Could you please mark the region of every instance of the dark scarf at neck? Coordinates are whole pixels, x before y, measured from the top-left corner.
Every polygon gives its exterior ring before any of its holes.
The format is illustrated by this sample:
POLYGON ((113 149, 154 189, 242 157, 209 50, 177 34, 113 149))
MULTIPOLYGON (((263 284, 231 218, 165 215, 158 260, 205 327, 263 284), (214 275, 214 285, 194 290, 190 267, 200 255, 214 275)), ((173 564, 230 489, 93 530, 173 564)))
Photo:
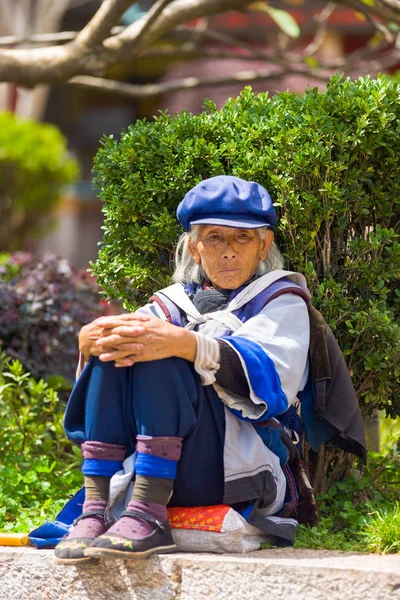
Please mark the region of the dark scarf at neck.
POLYGON ((193 303, 197 310, 202 314, 217 311, 225 308, 229 302, 232 290, 219 290, 212 288, 201 289, 193 296, 193 303))
POLYGON ((189 296, 199 313, 203 314, 225 309, 231 298, 232 294, 237 295, 234 293, 241 290, 257 278, 254 274, 250 279, 237 290, 223 289, 216 290, 218 289, 213 288, 211 283, 204 278, 195 294, 189 296))

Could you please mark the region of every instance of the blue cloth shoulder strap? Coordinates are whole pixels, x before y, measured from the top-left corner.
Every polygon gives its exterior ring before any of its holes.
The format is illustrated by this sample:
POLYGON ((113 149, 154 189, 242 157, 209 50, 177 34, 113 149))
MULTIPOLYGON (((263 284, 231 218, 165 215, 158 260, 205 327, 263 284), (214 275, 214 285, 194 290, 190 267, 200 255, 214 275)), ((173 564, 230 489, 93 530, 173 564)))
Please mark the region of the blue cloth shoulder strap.
POLYGON ((262 291, 245 305, 233 313, 236 316, 243 322, 245 322, 257 314, 271 301, 283 294, 288 293, 293 293, 302 297, 306 303, 309 301, 309 295, 297 284, 285 277, 274 282, 262 291))

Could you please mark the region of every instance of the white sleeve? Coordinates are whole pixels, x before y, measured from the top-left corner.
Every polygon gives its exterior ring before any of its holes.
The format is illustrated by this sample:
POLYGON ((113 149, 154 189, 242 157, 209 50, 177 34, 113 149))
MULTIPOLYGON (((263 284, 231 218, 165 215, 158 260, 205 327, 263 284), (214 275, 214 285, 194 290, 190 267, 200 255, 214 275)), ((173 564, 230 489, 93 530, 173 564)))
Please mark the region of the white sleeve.
POLYGON ((197 332, 195 332, 197 344, 196 356, 194 366, 196 371, 200 376, 202 386, 203 385, 211 385, 216 381, 215 374, 220 369, 220 349, 217 340, 197 332))

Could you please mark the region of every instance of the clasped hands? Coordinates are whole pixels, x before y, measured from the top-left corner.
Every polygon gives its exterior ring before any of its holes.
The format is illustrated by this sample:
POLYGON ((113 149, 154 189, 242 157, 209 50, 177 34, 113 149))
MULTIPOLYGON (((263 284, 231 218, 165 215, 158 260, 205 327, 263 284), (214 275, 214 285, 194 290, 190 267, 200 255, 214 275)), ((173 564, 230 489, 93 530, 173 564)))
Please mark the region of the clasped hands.
POLYGON ((191 332, 149 315, 133 313, 106 317, 100 317, 82 328, 79 335, 79 348, 86 361, 92 356, 98 356, 101 361, 106 362, 114 361, 116 367, 126 367, 131 366, 135 363, 162 359, 176 356, 194 362, 197 348, 196 336, 191 332))

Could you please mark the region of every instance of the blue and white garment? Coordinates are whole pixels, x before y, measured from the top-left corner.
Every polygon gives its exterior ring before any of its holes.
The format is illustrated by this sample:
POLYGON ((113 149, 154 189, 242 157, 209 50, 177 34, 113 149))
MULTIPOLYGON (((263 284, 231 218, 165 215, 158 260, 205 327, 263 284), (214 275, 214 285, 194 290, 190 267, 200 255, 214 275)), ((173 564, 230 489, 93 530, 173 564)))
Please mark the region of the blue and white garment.
MULTIPOLYGON (((225 504, 232 504, 236 495, 247 486, 249 480, 275 479, 276 491, 267 506, 253 510, 254 502, 249 506, 245 517, 263 517, 263 531, 286 540, 292 541, 297 522, 292 519, 273 516, 281 510, 285 500, 286 479, 277 456, 263 442, 252 423, 283 413, 296 399, 297 393, 303 389, 308 377, 308 353, 310 332, 308 312, 304 297, 290 293, 285 293, 271 300, 255 314, 251 301, 282 278, 289 278, 309 296, 304 277, 300 274, 284 271, 275 271, 257 279, 237 294, 226 309, 201 315, 189 299, 181 285, 177 284, 160 291, 161 296, 169 298, 183 309, 188 321, 187 328, 193 330, 197 337, 197 352, 195 366, 203 385, 213 385, 225 407, 225 442, 224 446, 225 504), (220 368, 218 338, 229 344, 239 358, 249 386, 250 398, 242 398, 217 385, 215 375, 220 368)), ((64 508, 53 523, 46 523, 29 535, 36 547, 53 547, 70 528, 73 519, 80 514, 85 492, 81 489, 64 508)), ((124 461, 122 469, 111 478, 109 510, 116 519, 131 496, 134 467, 134 454, 124 461)), ((165 314, 157 303, 152 302, 137 311, 166 320, 165 314)), ((82 366, 78 365, 77 378, 82 366)))
MULTIPOLYGON (((261 479, 268 472, 275 479, 277 492, 273 502, 259 511, 264 515, 273 515, 283 507, 286 485, 286 480, 278 458, 263 442, 252 423, 269 419, 284 412, 295 402, 298 392, 304 388, 308 377, 308 353, 310 337, 310 330, 307 306, 303 298, 292 293, 285 293, 272 300, 256 314, 252 316, 241 309, 273 283, 283 278, 288 278, 310 296, 304 278, 301 274, 279 270, 267 274, 252 282, 231 300, 226 309, 204 314, 200 314, 185 292, 183 285, 175 284, 158 292, 161 298, 167 298, 183 311, 188 322, 186 328, 194 331, 197 337, 197 351, 195 366, 203 385, 213 385, 219 397, 224 404, 226 424, 224 454, 225 492, 224 501, 229 504, 243 485, 243 479, 261 479), (219 368, 220 350, 217 338, 222 339, 231 346, 239 358, 250 390, 250 398, 242 398, 222 388, 217 384, 215 375, 219 368)), ((163 310, 156 302, 152 302, 137 311, 167 320, 163 310)))

